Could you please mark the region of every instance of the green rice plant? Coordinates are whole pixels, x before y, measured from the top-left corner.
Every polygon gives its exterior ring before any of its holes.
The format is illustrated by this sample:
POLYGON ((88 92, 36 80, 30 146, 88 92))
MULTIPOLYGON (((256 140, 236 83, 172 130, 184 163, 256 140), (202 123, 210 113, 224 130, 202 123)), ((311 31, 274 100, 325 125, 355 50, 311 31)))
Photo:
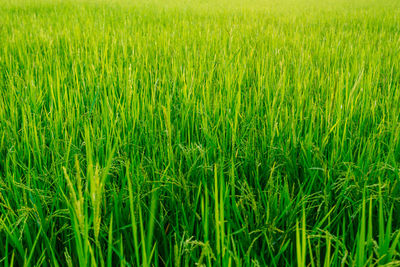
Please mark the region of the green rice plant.
POLYGON ((399 1, 349 0, 257 0, 241 1, 153 0, 145 1, 111 0, 0 0, 0 266, 379 266, 398 266, 400 259, 400 186, 400 7, 399 1))

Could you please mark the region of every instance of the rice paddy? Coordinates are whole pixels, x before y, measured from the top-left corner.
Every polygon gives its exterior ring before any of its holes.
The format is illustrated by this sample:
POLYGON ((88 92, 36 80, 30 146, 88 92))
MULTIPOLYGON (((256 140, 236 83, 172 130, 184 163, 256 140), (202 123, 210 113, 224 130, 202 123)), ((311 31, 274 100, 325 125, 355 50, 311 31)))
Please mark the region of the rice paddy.
POLYGON ((202 1, 54 0, 0 0, 0 266, 373 266, 399 266, 400 260, 400 2, 363 0, 336 1, 296 0, 202 1))

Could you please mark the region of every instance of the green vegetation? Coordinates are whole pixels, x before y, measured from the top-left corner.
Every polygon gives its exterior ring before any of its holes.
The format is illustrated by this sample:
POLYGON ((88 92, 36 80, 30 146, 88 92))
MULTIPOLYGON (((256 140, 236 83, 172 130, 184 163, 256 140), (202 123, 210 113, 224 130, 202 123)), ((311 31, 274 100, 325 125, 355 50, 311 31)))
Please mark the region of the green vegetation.
POLYGON ((360 0, 338 1, 223 1, 178 1, 0 0, 0 266, 9 266, 223 266, 355 266, 400 265, 400 2, 360 0))

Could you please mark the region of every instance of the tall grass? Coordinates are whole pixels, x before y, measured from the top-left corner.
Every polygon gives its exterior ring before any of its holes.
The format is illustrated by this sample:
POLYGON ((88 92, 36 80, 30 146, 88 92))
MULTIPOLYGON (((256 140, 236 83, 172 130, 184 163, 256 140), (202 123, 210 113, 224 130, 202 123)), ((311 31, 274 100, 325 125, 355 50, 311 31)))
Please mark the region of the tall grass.
POLYGON ((270 1, 102 1, 77 0, 63 1, 0 0, 0 265, 7 266, 212 266, 371 266, 400 264, 400 46, 400 3, 396 1, 270 1))

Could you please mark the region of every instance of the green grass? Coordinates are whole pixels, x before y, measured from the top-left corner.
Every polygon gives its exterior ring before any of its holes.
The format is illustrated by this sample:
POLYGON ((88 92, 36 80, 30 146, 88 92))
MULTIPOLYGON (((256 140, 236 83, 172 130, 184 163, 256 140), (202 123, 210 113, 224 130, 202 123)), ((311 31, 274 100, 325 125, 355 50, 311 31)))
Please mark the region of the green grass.
POLYGON ((179 1, 0 0, 0 266, 7 266, 261 266, 396 266, 400 263, 400 2, 363 0, 235 1, 179 1))

